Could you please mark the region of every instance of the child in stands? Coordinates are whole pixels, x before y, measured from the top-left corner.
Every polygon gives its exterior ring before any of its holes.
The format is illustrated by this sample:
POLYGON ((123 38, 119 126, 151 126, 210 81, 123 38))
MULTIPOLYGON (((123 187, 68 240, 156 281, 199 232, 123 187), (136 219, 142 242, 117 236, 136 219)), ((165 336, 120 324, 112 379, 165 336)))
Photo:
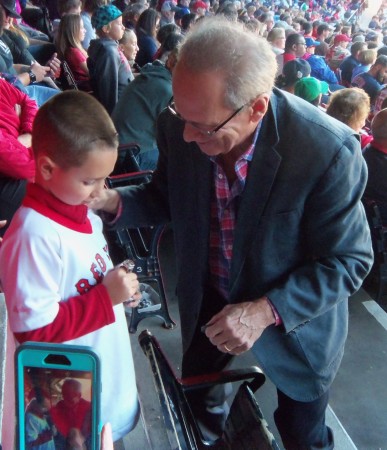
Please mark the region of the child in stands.
POLYGON ((119 9, 112 5, 105 5, 98 8, 94 13, 92 17, 92 23, 99 38, 91 41, 88 51, 89 56, 87 63, 89 69, 91 84, 94 93, 97 98, 105 107, 109 114, 112 112, 122 91, 129 83, 134 78, 128 61, 119 47, 117 42, 123 37, 125 28, 122 24, 122 13, 119 9))
POLYGON ((91 90, 89 79, 89 71, 87 65, 87 59, 88 55, 82 46, 81 42, 83 41, 85 34, 85 30, 82 17, 79 15, 73 14, 69 14, 62 17, 59 27, 56 43, 58 51, 59 58, 67 62, 73 74, 75 80, 79 89, 87 91, 91 90))
POLYGON ((102 220, 88 207, 104 188, 104 181, 113 169, 116 161, 118 140, 115 128, 104 108, 91 95, 78 91, 66 91, 53 98, 39 110, 33 127, 32 142, 36 164, 35 183, 29 183, 23 204, 14 217, 0 249, 0 277, 6 299, 11 330, 18 342, 32 341, 64 343, 92 346, 101 357, 103 391, 101 397, 102 423, 112 423, 114 440, 119 439, 131 430, 137 422, 139 410, 134 369, 126 321, 122 302, 131 300, 130 306, 137 306, 140 297, 138 278, 124 267, 113 267, 102 231, 102 220))

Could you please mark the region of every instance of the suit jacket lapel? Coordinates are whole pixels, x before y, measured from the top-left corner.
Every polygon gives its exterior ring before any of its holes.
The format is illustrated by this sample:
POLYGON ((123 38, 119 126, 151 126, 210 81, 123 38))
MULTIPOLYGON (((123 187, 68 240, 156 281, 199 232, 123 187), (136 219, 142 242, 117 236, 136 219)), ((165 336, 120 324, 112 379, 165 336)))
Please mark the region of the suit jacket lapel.
POLYGON ((253 160, 251 161, 245 186, 240 202, 236 226, 234 233, 233 255, 232 259, 230 275, 230 298, 232 301, 234 291, 247 254, 251 247, 251 243, 255 236, 259 221, 262 215, 278 170, 281 162, 281 157, 275 149, 278 139, 275 117, 273 112, 270 108, 268 112, 264 117, 254 153, 253 160))

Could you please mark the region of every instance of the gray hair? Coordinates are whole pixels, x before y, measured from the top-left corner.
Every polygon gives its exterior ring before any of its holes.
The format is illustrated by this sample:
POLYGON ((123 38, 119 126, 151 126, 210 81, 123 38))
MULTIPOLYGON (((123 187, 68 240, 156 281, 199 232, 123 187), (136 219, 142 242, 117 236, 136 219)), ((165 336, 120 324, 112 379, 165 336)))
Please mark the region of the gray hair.
POLYGON ((203 19, 197 23, 187 37, 180 50, 178 62, 191 72, 199 73, 216 71, 226 81, 225 106, 235 109, 247 103, 263 93, 270 93, 273 87, 277 69, 277 65, 274 53, 266 40, 244 28, 242 24, 234 23, 220 17, 213 17, 203 19))

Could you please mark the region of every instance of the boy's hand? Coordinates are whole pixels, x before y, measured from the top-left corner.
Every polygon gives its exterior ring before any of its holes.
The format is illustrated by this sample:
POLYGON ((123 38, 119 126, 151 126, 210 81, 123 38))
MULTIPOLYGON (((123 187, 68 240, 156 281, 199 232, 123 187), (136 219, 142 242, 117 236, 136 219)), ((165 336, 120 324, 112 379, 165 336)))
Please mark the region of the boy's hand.
POLYGON ((116 214, 118 210, 120 202, 120 196, 116 190, 112 189, 103 189, 98 197, 95 197, 92 202, 88 205, 90 209, 97 210, 102 210, 107 213, 116 214))
POLYGON ((139 292, 139 282, 136 274, 131 272, 129 274, 123 267, 117 267, 106 274, 103 280, 102 284, 104 284, 110 296, 113 306, 124 302, 131 301, 130 306, 136 306, 136 302, 140 301, 141 295, 139 292))

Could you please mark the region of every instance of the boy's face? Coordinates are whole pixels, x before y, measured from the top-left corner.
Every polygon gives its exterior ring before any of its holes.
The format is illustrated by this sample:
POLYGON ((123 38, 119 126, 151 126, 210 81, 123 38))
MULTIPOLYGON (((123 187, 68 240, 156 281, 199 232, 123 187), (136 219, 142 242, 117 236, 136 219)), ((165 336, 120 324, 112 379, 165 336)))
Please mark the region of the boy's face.
POLYGON ((93 199, 99 196, 104 187, 105 178, 113 171, 117 156, 117 151, 115 148, 105 147, 89 152, 86 159, 82 165, 78 167, 74 167, 64 170, 54 163, 50 173, 45 176, 44 187, 57 198, 68 205, 80 205, 82 204, 89 205, 93 199))
POLYGON ((122 16, 121 16, 109 23, 107 26, 103 27, 103 30, 109 38, 117 41, 121 39, 123 36, 125 29, 125 28, 122 23, 122 16))

